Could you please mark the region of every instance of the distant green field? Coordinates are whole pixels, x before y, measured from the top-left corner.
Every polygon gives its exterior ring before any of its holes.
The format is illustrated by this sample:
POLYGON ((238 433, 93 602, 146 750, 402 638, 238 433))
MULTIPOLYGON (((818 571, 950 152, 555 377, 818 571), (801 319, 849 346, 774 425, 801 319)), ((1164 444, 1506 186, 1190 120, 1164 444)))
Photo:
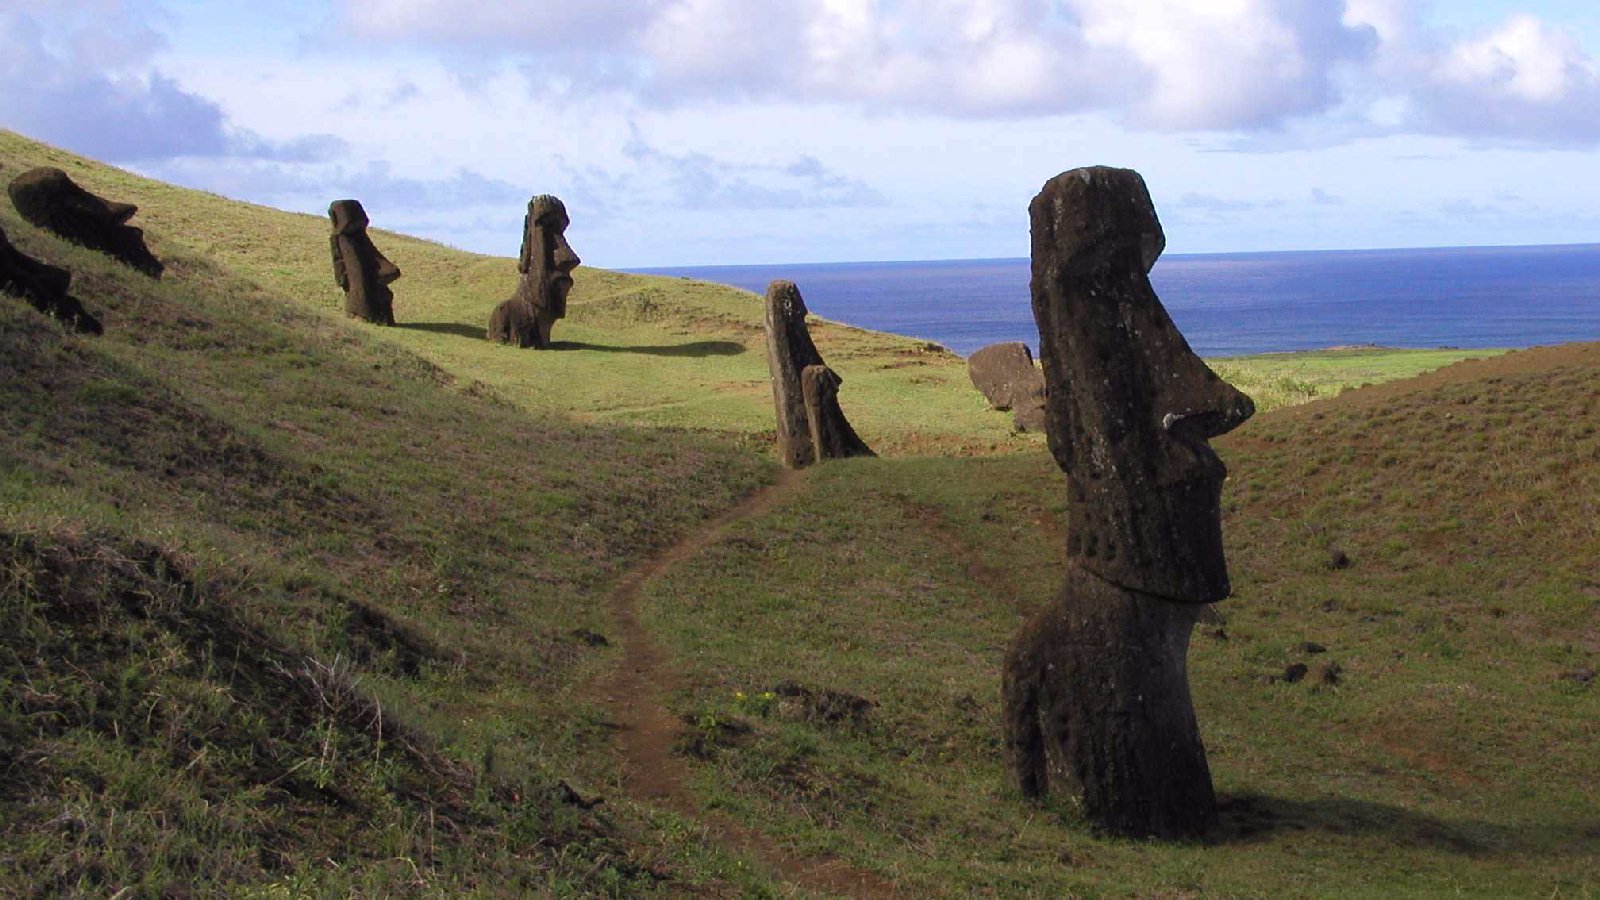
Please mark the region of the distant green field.
POLYGON ((1336 395, 1351 388, 1411 377, 1466 359, 1494 356, 1506 351, 1497 349, 1458 350, 1448 349, 1351 348, 1253 355, 1213 359, 1209 361, 1216 372, 1252 396, 1260 412, 1336 395))

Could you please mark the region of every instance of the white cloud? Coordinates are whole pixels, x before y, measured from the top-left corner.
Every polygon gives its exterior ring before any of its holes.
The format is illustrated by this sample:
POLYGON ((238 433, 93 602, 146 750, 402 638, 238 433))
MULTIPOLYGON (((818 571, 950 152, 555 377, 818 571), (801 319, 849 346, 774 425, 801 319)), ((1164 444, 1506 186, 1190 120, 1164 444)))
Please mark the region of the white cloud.
MULTIPOLYGON (((1225 129, 1254 127, 1325 108, 1336 99, 1331 73, 1335 64, 1365 51, 1370 33, 1341 23, 1337 8, 1316 0, 1152 0, 1137 6, 1114 0, 667 0, 632 5, 627 15, 604 13, 616 3, 602 3, 575 19, 547 2, 524 0, 461 7, 438 0, 344 1, 342 20, 358 36, 400 40, 458 53, 464 45, 520 57, 567 62, 561 87, 624 90, 657 105, 749 99, 826 103, 848 102, 883 110, 920 110, 961 117, 989 117, 1111 110, 1147 127, 1162 129, 1225 129), (552 27, 557 16, 568 16, 564 29, 552 27)), ((542 77, 552 74, 550 66, 534 66, 542 77)))
POLYGON ((1528 15, 1515 15, 1489 31, 1453 43, 1428 58, 1429 72, 1417 100, 1428 125, 1437 131, 1478 137, 1507 138, 1535 142, 1592 144, 1600 140, 1600 70, 1574 36, 1528 15))
POLYGON ((150 64, 153 57, 165 45, 149 8, 113 0, 20 0, 19 6, 0 12, 0 97, 5 97, 3 124, 43 140, 111 161, 144 161, 186 156, 241 156, 270 159, 302 160, 319 158, 343 145, 338 139, 324 135, 276 143, 231 126, 218 103, 194 93, 150 64))
POLYGON ((436 49, 463 65, 502 55, 520 63, 538 93, 560 97, 619 96, 659 108, 749 101, 849 105, 875 112, 918 112, 971 120, 1101 111, 1128 126, 1155 131, 1264 133, 1329 119, 1325 141, 1342 141, 1364 133, 1434 133, 1543 142, 1600 142, 1600 81, 1596 65, 1575 37, 1529 14, 1516 15, 1484 33, 1456 38, 1426 24, 1419 0, 938 0, 600 0, 587 2, 400 0, 338 0, 345 28, 358 37, 436 49))

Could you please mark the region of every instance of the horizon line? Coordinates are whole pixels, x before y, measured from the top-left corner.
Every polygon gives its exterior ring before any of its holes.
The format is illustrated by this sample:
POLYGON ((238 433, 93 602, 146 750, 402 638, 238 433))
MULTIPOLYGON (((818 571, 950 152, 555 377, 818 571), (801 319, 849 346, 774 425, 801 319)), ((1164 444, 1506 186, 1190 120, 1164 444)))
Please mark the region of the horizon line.
MULTIPOLYGON (((1256 250, 1192 250, 1163 252, 1162 257, 1185 257, 1261 256, 1317 253, 1338 254, 1359 254, 1366 253, 1551 248, 1600 247, 1600 241, 1575 241, 1563 243, 1526 243, 1462 244, 1430 246, 1398 246, 1256 250)), ((723 263, 702 263, 642 266, 597 265, 593 267, 626 273, 651 274, 668 270, 766 268, 781 266, 810 267, 848 265, 882 265, 1029 261, 1029 256, 994 257, 947 257, 920 259, 818 260, 799 262, 723 263)))

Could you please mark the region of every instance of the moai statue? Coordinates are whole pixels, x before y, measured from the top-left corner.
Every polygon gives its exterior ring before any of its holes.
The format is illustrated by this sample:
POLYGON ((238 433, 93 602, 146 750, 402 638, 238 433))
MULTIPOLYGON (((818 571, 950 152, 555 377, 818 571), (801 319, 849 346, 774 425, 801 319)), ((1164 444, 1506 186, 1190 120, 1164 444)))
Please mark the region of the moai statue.
POLYGON ((377 249, 367 233, 369 219, 360 203, 352 199, 333 201, 328 210, 333 230, 330 239, 334 280, 345 293, 345 310, 347 314, 379 325, 394 326, 393 293, 389 286, 401 277, 401 270, 377 249))
POLYGON ((570 222, 564 203, 552 195, 537 195, 530 200, 525 221, 519 264, 522 278, 515 293, 496 307, 489 320, 488 339, 546 350, 550 346, 553 323, 566 315, 567 299, 573 284, 571 273, 582 262, 567 242, 564 233, 570 222))
POLYGON ((39 311, 56 319, 75 331, 97 335, 104 333, 101 323, 86 311, 78 300, 68 294, 71 278, 70 271, 37 261, 13 247, 4 233, 0 230, 0 290, 20 296, 39 311))
POLYGON ((22 173, 9 183, 8 192, 16 208, 25 220, 82 246, 108 254, 154 279, 161 276, 165 266, 147 249, 141 229, 126 224, 138 209, 135 205, 104 200, 73 182, 64 171, 56 168, 35 168, 22 173))
POLYGON ((777 420, 777 443, 782 463, 791 468, 800 468, 823 459, 875 455, 852 429, 837 402, 837 390, 843 379, 826 366, 813 341, 805 322, 807 311, 799 290, 792 281, 772 281, 767 291, 765 320, 769 363, 777 420))
POLYGON ((1207 441, 1238 426, 1255 412, 1252 400, 1213 373, 1191 350, 1151 288, 1147 274, 1164 248, 1164 236, 1142 177, 1130 170, 1097 167, 1067 171, 1048 182, 1030 206, 1032 237, 1032 299, 1046 384, 1048 445, 1068 479, 1065 584, 1057 599, 1022 626, 1005 659, 1003 677, 1004 730, 1009 774, 1027 797, 1054 795, 1076 802, 1090 821, 1120 834, 1174 838, 1200 835, 1216 822, 1216 799, 1189 692, 1186 659, 1192 628, 1206 607, 1231 593, 1221 536, 1220 497, 1226 469, 1207 441))
POLYGON ((1019 342, 1007 342, 986 346, 973 353, 968 361, 969 378, 994 410, 1012 410, 1016 431, 1037 432, 1044 428, 1044 382, 1042 373, 1036 366, 1026 344, 1019 342))

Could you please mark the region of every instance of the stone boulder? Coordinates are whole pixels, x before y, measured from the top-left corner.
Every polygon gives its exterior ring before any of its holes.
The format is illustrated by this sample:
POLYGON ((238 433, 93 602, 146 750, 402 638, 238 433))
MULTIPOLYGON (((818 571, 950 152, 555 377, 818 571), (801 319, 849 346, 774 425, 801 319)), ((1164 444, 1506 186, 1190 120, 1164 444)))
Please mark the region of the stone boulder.
POLYGON ((165 266, 146 247, 142 230, 126 223, 138 209, 132 204, 108 201, 91 193, 71 180, 64 171, 56 168, 35 168, 21 174, 10 182, 8 192, 16 208, 25 220, 82 246, 108 254, 152 278, 160 278, 165 266))
POLYGON ((100 322, 86 311, 80 302, 68 294, 72 274, 66 270, 37 261, 18 250, 10 243, 3 231, 0 231, 0 290, 20 297, 41 312, 58 320, 74 331, 97 335, 104 332, 100 322))

